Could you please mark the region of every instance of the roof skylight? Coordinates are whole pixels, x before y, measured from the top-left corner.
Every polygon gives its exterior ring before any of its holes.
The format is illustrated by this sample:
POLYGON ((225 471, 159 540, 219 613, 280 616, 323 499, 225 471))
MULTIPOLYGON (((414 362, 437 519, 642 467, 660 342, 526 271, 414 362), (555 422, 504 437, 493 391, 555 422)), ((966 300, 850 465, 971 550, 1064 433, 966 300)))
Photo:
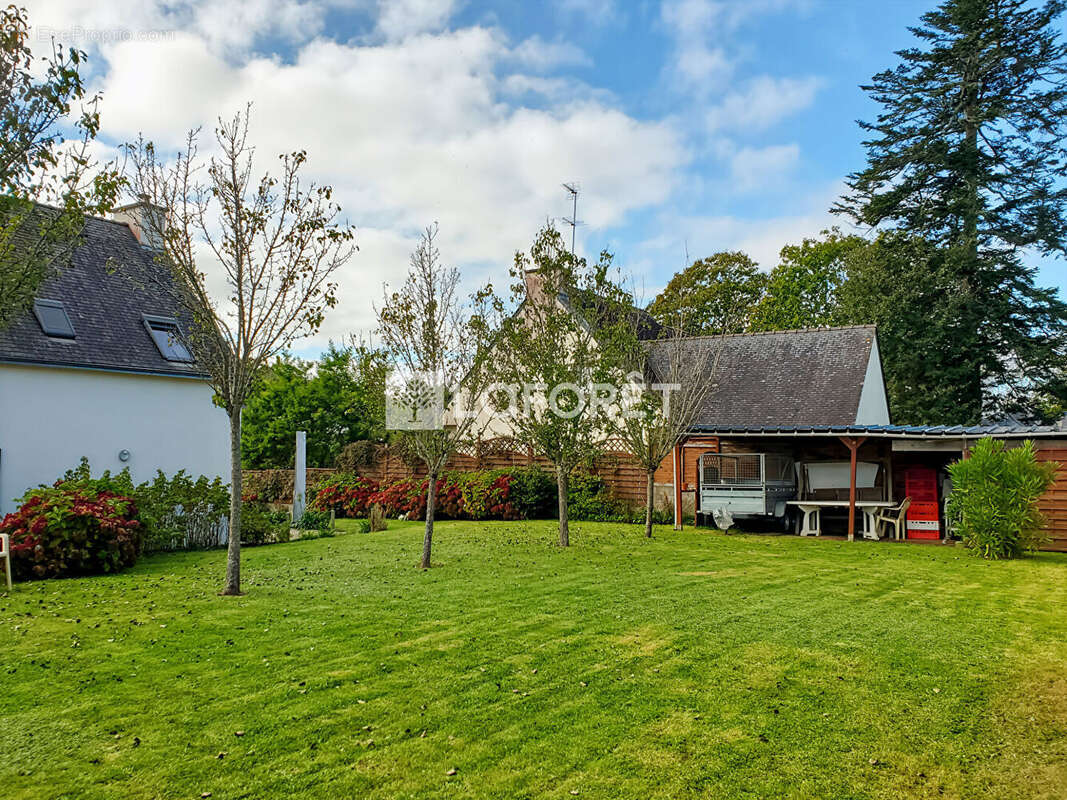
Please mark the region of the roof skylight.
POLYGON ((67 339, 76 339, 74 328, 62 302, 53 300, 41 299, 34 302, 34 313, 44 333, 52 337, 67 339))

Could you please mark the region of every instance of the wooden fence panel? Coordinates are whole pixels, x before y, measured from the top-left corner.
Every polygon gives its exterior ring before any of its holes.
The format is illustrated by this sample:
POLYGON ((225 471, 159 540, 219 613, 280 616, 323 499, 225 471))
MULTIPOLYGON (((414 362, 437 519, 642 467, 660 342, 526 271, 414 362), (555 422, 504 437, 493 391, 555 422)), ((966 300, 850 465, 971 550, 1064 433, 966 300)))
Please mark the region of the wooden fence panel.
POLYGON ((1067 442, 1060 440, 1037 441, 1037 460, 1057 464, 1056 481, 1039 503, 1040 510, 1044 513, 1048 521, 1047 533, 1052 541, 1042 549, 1060 552, 1067 552, 1067 442))

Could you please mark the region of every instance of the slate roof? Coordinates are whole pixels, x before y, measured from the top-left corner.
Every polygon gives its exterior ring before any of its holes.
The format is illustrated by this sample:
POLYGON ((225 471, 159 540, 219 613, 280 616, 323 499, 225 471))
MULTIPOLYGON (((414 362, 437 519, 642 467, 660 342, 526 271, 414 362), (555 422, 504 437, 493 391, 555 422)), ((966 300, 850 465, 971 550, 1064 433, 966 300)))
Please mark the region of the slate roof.
POLYGON ((202 377, 202 371, 194 364, 172 362, 163 358, 146 329, 142 314, 182 319, 176 297, 160 278, 162 268, 154 262, 151 251, 141 246, 126 224, 98 218, 89 218, 70 264, 62 267, 57 275, 44 283, 36 295, 40 299, 58 300, 63 303, 75 330, 75 340, 64 340, 46 336, 31 310, 18 316, 5 328, 0 330, 0 362, 103 369, 117 371, 202 377))
POLYGON ((769 426, 854 426, 875 333, 875 326, 850 326, 709 337, 701 337, 653 342, 650 346, 650 363, 662 381, 666 379, 672 347, 681 347, 681 363, 693 364, 694 378, 706 380, 717 351, 718 360, 713 379, 716 386, 694 423, 694 428, 712 429, 769 426))

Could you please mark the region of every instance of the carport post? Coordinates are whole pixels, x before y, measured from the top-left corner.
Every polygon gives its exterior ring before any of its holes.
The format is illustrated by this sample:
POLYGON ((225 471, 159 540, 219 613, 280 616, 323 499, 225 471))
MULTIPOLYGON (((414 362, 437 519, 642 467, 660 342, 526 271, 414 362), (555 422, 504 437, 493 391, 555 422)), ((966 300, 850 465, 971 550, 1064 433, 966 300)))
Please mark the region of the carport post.
POLYGON ((682 491, 681 480, 683 471, 681 443, 675 445, 672 455, 673 462, 674 504, 674 530, 682 530, 682 491))
POLYGON ((848 541, 854 541, 857 483, 857 451, 867 437, 840 437, 842 441, 850 451, 850 471, 849 504, 848 541))

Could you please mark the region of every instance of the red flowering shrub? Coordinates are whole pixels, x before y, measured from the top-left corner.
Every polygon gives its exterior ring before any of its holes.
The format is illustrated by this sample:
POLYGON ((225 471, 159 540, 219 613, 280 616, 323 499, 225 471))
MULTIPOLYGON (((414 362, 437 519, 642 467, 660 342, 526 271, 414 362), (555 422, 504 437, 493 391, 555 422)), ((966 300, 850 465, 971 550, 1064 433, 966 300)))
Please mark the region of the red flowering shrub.
MULTIPOLYGON (((503 470, 488 470, 446 474, 438 479, 436 498, 436 517, 441 519, 500 520, 532 519, 550 516, 556 506, 554 478, 538 468, 514 468, 503 470)), ((320 511, 334 511, 338 517, 365 518, 373 504, 379 504, 387 517, 425 518, 427 478, 400 479, 381 484, 354 474, 338 473, 325 478, 317 484, 310 494, 309 508, 320 511)))
POLYGON ((453 476, 462 495, 462 505, 465 518, 476 520, 488 519, 515 520, 521 518, 511 500, 511 492, 512 476, 510 472, 502 471, 484 471, 480 472, 463 473, 453 476))
POLYGON ((377 482, 353 474, 339 473, 323 478, 312 491, 309 506, 314 511, 334 511, 337 517, 366 517, 371 503, 370 497, 379 489, 377 482))
MULTIPOLYGON (((427 484, 427 480, 416 481, 409 479, 403 479, 385 485, 369 496, 369 503, 381 505, 387 517, 409 516, 416 519, 425 518, 425 496, 427 484)), ((438 483, 439 492, 444 480, 440 479, 438 483)))
POLYGON ((11 536, 12 571, 21 579, 46 578, 114 572, 133 565, 142 551, 142 527, 134 500, 91 483, 61 482, 54 486, 35 489, 23 496, 19 510, 7 515, 0 524, 0 531, 11 536))

